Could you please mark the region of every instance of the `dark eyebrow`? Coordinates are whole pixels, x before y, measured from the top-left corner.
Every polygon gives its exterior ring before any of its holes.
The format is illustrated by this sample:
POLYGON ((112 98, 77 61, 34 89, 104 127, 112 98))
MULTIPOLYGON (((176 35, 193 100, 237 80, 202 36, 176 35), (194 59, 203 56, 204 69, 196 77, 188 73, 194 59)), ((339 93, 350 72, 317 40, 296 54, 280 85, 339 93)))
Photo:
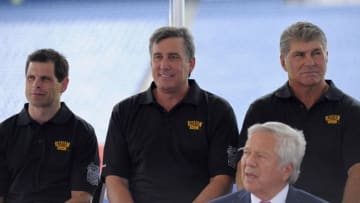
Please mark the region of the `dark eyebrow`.
POLYGON ((39 77, 42 79, 51 79, 51 77, 46 75, 42 76, 39 77))
POLYGON ((297 54, 305 54, 307 52, 305 51, 295 51, 292 53, 297 54))
POLYGON ((312 52, 321 51, 322 51, 321 48, 314 48, 316 49, 312 50, 312 52))

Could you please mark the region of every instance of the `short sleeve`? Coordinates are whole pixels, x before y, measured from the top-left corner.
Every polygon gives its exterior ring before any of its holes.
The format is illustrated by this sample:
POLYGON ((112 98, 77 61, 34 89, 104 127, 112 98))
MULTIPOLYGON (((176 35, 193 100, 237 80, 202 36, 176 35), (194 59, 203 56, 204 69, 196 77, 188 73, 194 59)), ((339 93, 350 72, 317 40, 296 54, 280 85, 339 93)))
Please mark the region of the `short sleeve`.
POLYGON ((8 188, 8 182, 9 182, 8 178, 10 175, 8 172, 7 166, 6 155, 6 142, 5 135, 6 137, 5 128, 2 122, 0 125, 0 197, 4 196, 7 192, 8 188))
POLYGON ((215 100, 213 104, 209 103, 209 118, 207 130, 210 148, 209 155, 209 164, 210 176, 214 177, 212 176, 223 174, 233 176, 235 175, 238 139, 239 135, 237 123, 235 115, 233 110, 229 103, 224 100, 219 98, 215 100))
POLYGON ((360 105, 359 103, 354 101, 353 106, 352 104, 350 108, 346 113, 344 119, 344 126, 345 126, 343 130, 343 151, 344 159, 345 163, 344 164, 347 171, 350 167, 357 163, 360 163, 360 127, 359 123, 360 119, 360 105))
POLYGON ((76 136, 76 144, 73 150, 73 155, 71 175, 71 190, 82 191, 86 191, 92 194, 94 193, 99 181, 99 176, 100 172, 99 167, 99 162, 98 145, 96 136, 94 130, 90 124, 88 124, 84 121, 79 121, 75 129, 76 131, 75 135, 76 136))
POLYGON ((109 175, 114 175, 126 178, 129 178, 130 170, 130 161, 127 143, 125 138, 123 124, 125 118, 121 118, 121 115, 126 115, 126 113, 121 111, 121 105, 119 104, 114 107, 110 120, 107 133, 104 149, 104 155, 103 162, 104 162, 102 170, 102 177, 104 178, 109 175))

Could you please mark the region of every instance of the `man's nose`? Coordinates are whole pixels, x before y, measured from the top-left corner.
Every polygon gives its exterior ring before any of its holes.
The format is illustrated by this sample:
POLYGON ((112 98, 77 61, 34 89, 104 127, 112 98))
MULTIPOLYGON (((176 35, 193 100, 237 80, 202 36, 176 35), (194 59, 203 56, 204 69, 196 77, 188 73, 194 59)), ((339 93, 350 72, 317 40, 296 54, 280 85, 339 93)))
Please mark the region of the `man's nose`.
POLYGON ((314 56, 313 56, 309 54, 310 55, 305 55, 305 65, 311 66, 315 64, 315 61, 314 56))
POLYGON ((161 69, 165 69, 169 68, 169 58, 168 60, 165 56, 161 61, 160 63, 160 67, 161 69))
POLYGON ((243 160, 244 164, 248 166, 255 167, 256 165, 256 159, 254 155, 249 155, 245 157, 242 158, 244 158, 243 160))
POLYGON ((39 78, 35 78, 33 83, 33 87, 36 88, 40 88, 41 84, 41 80, 39 78))

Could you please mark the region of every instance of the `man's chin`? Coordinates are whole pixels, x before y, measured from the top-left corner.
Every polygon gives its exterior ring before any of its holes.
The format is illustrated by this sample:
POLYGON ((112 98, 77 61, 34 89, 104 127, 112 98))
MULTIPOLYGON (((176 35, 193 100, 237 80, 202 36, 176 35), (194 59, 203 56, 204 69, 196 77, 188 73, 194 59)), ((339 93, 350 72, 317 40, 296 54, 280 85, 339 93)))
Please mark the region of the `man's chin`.
POLYGON ((47 103, 41 102, 36 101, 38 102, 32 102, 34 101, 30 102, 29 101, 29 106, 37 108, 45 108, 51 106, 47 103))

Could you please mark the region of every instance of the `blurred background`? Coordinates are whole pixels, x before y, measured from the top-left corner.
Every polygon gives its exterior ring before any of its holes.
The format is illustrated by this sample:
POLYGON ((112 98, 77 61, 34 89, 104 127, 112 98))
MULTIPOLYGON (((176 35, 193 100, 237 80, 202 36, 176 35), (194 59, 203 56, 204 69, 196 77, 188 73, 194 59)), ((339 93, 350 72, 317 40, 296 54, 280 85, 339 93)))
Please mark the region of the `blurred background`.
MULTIPOLYGON (((107 127, 113 105, 125 98, 147 88, 151 80, 148 40, 152 32, 158 27, 169 24, 172 13, 171 0, 11 0, 0 0, 0 83, 0 121, 20 111, 26 101, 24 94, 25 64, 28 53, 40 48, 52 48, 58 50, 68 58, 70 65, 70 84, 62 98, 74 112, 91 123, 95 128, 99 143, 104 144, 107 127)), ((197 80, 200 86, 227 99, 235 110, 240 128, 245 112, 252 101, 282 85, 288 77, 279 64, 279 38, 282 31, 289 25, 297 21, 310 21, 320 26, 327 33, 329 58, 327 78, 333 79, 336 85, 355 98, 360 100, 360 94, 358 90, 360 71, 360 1, 354 0, 186 0, 184 12, 185 16, 185 25, 191 29, 195 39, 197 64, 191 77, 197 80)))

